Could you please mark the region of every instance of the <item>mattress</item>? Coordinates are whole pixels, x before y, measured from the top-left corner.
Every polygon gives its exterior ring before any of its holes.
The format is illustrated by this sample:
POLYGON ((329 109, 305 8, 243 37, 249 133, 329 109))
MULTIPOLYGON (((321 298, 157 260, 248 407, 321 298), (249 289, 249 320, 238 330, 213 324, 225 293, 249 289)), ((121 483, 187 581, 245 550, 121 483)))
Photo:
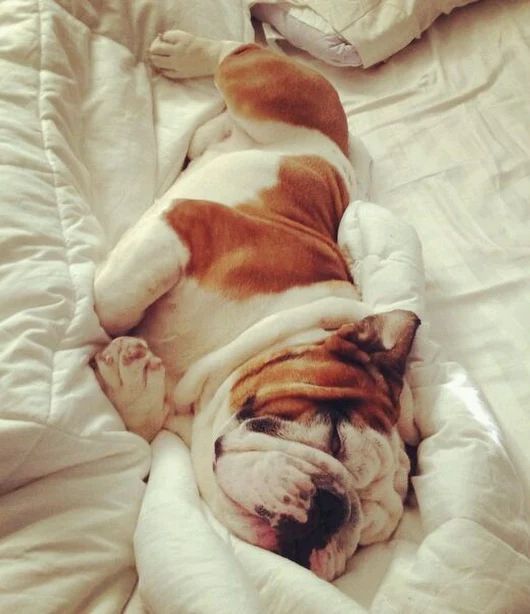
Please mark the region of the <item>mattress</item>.
MULTIPOLYGON (((390 60, 369 70, 337 69, 292 52, 324 73, 340 92, 352 133, 361 138, 373 159, 370 197, 401 228, 412 228, 421 241, 425 287, 422 291, 430 369, 409 373, 417 404, 429 407, 452 398, 456 415, 463 406, 474 427, 465 435, 490 442, 468 458, 460 430, 451 430, 451 413, 419 417, 424 432, 441 433, 434 452, 458 452, 467 464, 446 456, 447 467, 471 477, 486 468, 503 467, 483 483, 496 524, 486 550, 474 518, 446 528, 425 547, 426 537, 444 524, 443 500, 425 516, 421 474, 437 473, 431 441, 420 453, 420 476, 415 482, 421 508, 410 509, 391 542, 362 550, 335 585, 323 583, 295 565, 233 540, 207 516, 194 489, 187 450, 174 435, 164 434, 152 448, 128 431, 100 390, 88 363, 95 349, 108 340, 92 309, 94 269, 119 237, 172 182, 182 166, 193 131, 222 109, 210 79, 172 83, 152 74, 145 61, 148 45, 158 32, 175 26, 211 37, 251 40, 254 35, 246 2, 234 0, 160 1, 139 0, 77 3, 72 0, 3 0, 1 10, 0 172, 2 179, 0 270, 0 382, 0 611, 38 612, 200 611, 198 594, 220 595, 216 610, 293 612, 310 610, 395 612, 492 611, 522 612, 529 600, 528 515, 523 499, 530 496, 530 352, 528 307, 530 300, 530 208, 530 126, 528 109, 530 6, 523 0, 482 0, 438 20, 425 34, 390 60), (194 535, 178 532, 173 542, 190 555, 186 566, 165 543, 157 569, 144 562, 147 554, 180 524, 194 535), (460 539, 470 550, 469 569, 461 569, 457 554, 449 551, 442 567, 436 563, 437 552, 460 539), (473 569, 500 569, 503 573, 474 582, 473 569), (434 398, 426 381, 448 395, 434 398), (201 542, 212 548, 209 557, 196 550, 201 542), (512 600, 497 586, 512 587, 512 600), (227 564, 225 575, 219 576, 219 560, 227 564), (199 567, 191 565, 192 555, 198 555, 199 567), (190 575, 200 584, 185 584, 190 575)), ((361 253, 368 284, 375 278, 368 253, 361 253)), ((364 288, 375 306, 391 299, 368 291, 364 288)))

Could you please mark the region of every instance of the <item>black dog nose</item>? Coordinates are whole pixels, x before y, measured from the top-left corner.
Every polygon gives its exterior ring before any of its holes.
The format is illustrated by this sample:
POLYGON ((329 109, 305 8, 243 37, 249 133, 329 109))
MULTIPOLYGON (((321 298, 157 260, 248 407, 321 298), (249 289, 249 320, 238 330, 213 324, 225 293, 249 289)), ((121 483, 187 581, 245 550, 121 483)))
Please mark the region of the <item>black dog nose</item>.
POLYGON ((277 536, 280 554, 309 569, 309 558, 313 550, 324 548, 331 538, 346 521, 350 514, 350 506, 347 498, 334 492, 319 488, 314 496, 309 510, 307 522, 303 524, 290 518, 284 518, 279 521, 277 528, 277 536))

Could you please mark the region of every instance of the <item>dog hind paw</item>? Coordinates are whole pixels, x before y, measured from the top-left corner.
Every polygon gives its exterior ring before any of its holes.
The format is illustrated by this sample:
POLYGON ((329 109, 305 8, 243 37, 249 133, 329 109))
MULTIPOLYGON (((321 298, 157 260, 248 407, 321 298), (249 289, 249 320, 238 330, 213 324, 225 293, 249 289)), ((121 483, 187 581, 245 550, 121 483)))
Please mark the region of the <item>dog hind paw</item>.
POLYGON ((179 79, 212 75, 218 63, 220 52, 220 43, 216 41, 210 41, 179 30, 170 30, 158 35, 151 45, 149 52, 149 59, 154 68, 169 79, 179 79))

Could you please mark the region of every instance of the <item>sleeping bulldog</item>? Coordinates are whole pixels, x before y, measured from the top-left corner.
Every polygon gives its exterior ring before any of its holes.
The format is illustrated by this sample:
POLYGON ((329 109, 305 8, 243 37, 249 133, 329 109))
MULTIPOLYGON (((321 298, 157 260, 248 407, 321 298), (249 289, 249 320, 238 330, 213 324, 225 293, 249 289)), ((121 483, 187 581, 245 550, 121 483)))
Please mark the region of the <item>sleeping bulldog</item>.
POLYGON ((205 40, 177 30, 158 37, 151 47, 152 64, 164 75, 173 79, 213 75, 228 110, 197 131, 188 152, 191 162, 172 187, 121 239, 95 277, 95 307, 103 327, 115 339, 94 358, 97 379, 129 429, 150 441, 163 427, 179 434, 190 447, 200 492, 218 519, 240 538, 288 557, 330 580, 340 574, 358 546, 388 539, 402 515, 410 465, 401 440, 411 421, 399 407, 405 364, 420 320, 412 312, 396 311, 374 315, 359 299, 346 256, 336 242, 339 222, 356 189, 345 114, 334 88, 318 73, 257 45, 205 40))

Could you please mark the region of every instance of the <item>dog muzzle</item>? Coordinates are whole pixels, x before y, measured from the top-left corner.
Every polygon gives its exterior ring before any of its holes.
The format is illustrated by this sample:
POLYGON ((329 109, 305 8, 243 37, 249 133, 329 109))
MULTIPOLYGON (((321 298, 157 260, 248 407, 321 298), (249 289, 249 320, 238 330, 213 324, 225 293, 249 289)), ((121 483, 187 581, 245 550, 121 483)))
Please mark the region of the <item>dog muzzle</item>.
POLYGON ((214 472, 218 487, 217 509, 230 530, 244 540, 284 556, 310 569, 324 579, 331 580, 343 572, 347 562, 360 544, 364 545, 388 538, 401 518, 410 465, 397 430, 387 437, 368 428, 352 435, 347 458, 342 461, 312 446, 276 436, 267 418, 262 418, 262 432, 248 429, 246 424, 231 420, 215 442, 214 472), (359 471, 361 464, 365 470, 359 471))
POLYGON ((218 438, 215 444, 214 472, 220 490, 218 502, 222 510, 223 519, 234 533, 246 541, 276 552, 314 571, 319 575, 328 579, 330 573, 335 575, 354 552, 359 542, 362 523, 362 507, 350 475, 343 465, 332 456, 305 444, 282 439, 263 432, 249 432, 243 423, 218 438), (338 559, 336 564, 327 559, 338 559), (326 564, 324 569, 320 557, 326 564))

